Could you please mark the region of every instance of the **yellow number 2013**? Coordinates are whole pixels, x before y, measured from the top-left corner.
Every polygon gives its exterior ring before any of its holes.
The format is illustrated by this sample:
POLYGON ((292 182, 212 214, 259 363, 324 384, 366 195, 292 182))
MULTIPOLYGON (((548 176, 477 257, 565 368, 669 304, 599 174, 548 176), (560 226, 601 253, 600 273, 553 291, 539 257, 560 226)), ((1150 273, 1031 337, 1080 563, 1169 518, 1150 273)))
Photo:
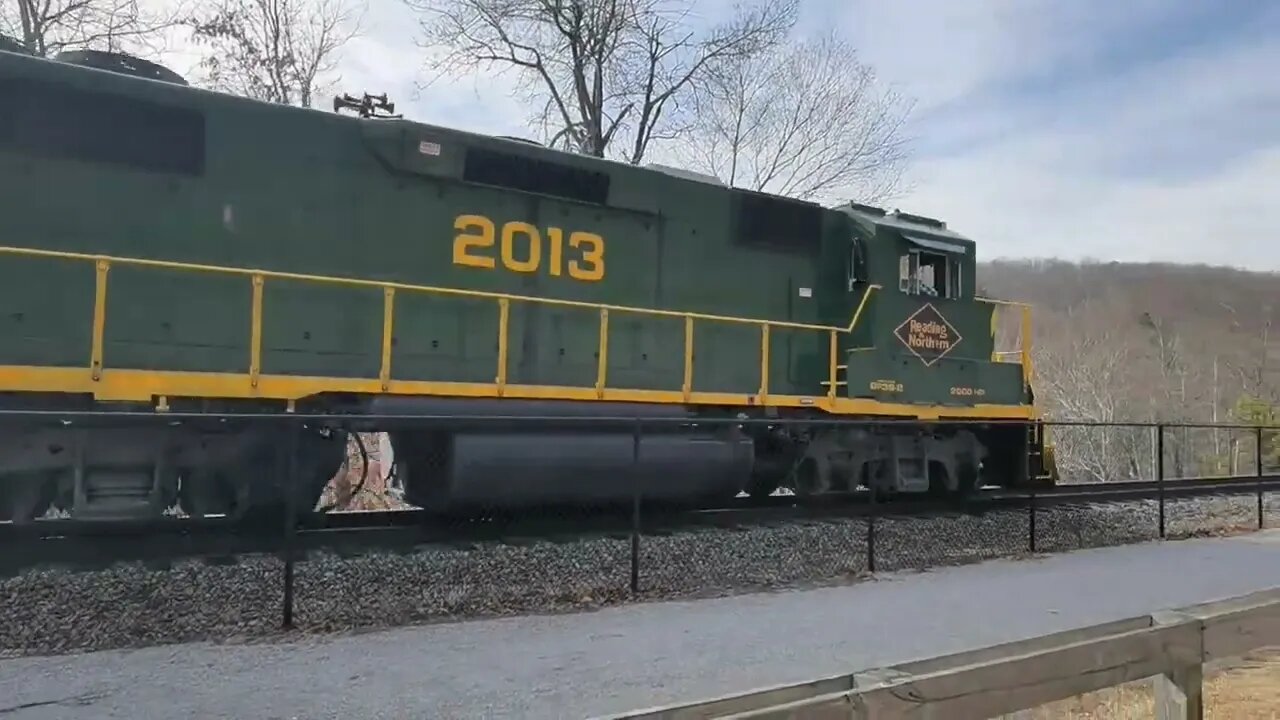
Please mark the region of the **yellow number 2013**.
MULTIPOLYGON (((493 248, 500 237, 500 247, 497 254, 506 269, 514 272, 537 273, 543 264, 543 236, 537 227, 529 223, 515 221, 504 223, 499 233, 491 219, 480 215, 460 215, 455 220, 454 229, 458 231, 453 243, 453 264, 491 270, 498 266, 493 248)), ((568 245, 581 256, 571 257, 567 264, 568 275, 575 280, 593 282, 603 280, 605 273, 605 243, 602 236, 592 233, 576 231, 569 234, 568 245)), ((560 277, 564 268, 564 231, 557 227, 546 228, 547 250, 547 270, 551 276, 560 277)))

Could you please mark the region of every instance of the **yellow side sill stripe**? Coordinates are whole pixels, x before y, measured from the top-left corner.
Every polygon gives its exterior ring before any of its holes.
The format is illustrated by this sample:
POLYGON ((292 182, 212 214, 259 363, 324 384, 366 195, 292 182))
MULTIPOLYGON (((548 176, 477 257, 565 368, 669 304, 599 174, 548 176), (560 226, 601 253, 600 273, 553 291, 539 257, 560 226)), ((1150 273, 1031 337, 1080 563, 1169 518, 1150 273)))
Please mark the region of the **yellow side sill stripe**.
MULTIPOLYGON (((0 392, 58 392, 91 395, 102 401, 151 403, 157 398, 214 398, 295 401, 325 393, 372 395, 427 396, 679 404, 740 407, 761 407, 757 394, 737 393, 534 385, 453 382, 260 374, 256 379, 248 373, 214 373, 105 368, 96 381, 90 369, 23 366, 0 366, 0 392)), ((955 418, 978 419, 1034 419, 1035 407, 1024 405, 937 406, 881 402, 873 399, 818 396, 769 395, 768 406, 783 408, 812 408, 839 415, 871 415, 922 419, 955 418)))

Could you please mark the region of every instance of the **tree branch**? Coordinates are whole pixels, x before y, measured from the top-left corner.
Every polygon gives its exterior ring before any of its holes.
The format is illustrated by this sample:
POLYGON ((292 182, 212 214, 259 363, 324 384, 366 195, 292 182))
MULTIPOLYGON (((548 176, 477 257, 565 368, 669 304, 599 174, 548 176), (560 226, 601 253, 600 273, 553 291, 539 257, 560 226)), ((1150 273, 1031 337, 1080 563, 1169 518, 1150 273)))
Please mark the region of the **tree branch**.
POLYGON ((759 0, 725 24, 697 30, 688 22, 695 0, 404 0, 421 14, 422 46, 439 53, 427 65, 440 74, 499 65, 515 71, 533 97, 544 102, 539 123, 553 142, 569 141, 575 151, 598 156, 618 155, 633 163, 641 162, 653 141, 672 136, 689 125, 676 116, 682 97, 694 95, 714 62, 763 52, 783 38, 794 22, 797 0, 759 0))

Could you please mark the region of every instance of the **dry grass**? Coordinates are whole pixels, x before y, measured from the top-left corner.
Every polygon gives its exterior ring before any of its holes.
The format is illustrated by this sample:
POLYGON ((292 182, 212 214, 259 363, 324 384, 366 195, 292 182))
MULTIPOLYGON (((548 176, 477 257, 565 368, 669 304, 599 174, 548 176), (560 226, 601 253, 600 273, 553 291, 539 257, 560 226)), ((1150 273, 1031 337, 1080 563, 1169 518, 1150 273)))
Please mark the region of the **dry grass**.
MULTIPOLYGON (((1280 648, 1253 653, 1233 666, 1205 677, 1204 716, 1209 720, 1280 720, 1280 648)), ((1124 686, 1076 697, 1037 708, 1026 716, 1038 720, 1136 720, 1154 717, 1154 695, 1150 681, 1140 681, 1124 686)))

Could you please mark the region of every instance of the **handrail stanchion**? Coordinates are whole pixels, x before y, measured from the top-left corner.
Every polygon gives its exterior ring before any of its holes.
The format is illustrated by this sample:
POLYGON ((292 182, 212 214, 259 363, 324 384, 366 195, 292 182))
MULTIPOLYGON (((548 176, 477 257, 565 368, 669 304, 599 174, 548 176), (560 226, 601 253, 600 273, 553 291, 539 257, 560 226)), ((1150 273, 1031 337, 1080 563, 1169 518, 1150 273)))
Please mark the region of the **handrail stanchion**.
POLYGON ((95 296, 91 343, 91 356, 90 363, 92 380, 97 381, 101 379, 104 360, 104 346, 108 274, 111 265, 110 261, 104 258, 99 258, 95 264, 95 296))
POLYGON ((694 319, 692 315, 686 315, 684 319, 684 358, 682 390, 684 401, 689 401, 691 397, 693 380, 693 359, 694 337, 694 319))
POLYGON ((599 312, 599 335, 598 358, 597 377, 595 389, 598 398, 604 398, 607 377, 609 310, 602 307, 599 312))
POLYGON ((828 400, 834 403, 837 396, 838 356, 838 331, 832 329, 829 334, 829 377, 828 400))
POLYGON ((761 350, 760 373, 759 401, 762 405, 766 401, 769 391, 770 353, 770 324, 764 321, 761 325, 761 350))
POLYGON ((499 307, 498 353, 495 383, 499 397, 503 395, 507 381, 508 367, 508 356, 509 348, 508 341, 510 306, 510 301, 506 298, 499 298, 499 307))
POLYGON ((250 358, 249 369, 251 387, 257 388, 261 369, 263 318, 263 302, 265 278, 261 273, 255 273, 252 278, 250 358))
POLYGON ((386 287, 383 289, 384 299, 381 356, 379 376, 381 389, 385 392, 389 389, 390 384, 394 331, 395 299, 395 287, 386 287))

